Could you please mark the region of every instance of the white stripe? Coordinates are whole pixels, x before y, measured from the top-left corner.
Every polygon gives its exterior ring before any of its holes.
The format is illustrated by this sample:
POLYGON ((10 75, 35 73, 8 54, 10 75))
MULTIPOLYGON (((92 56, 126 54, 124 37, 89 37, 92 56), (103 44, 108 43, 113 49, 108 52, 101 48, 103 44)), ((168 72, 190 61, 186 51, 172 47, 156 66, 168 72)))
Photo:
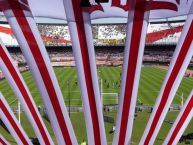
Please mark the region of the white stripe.
MULTIPOLYGON (((142 28, 141 39, 139 40, 140 42, 137 62, 136 71, 134 78, 133 90, 132 92, 130 108, 127 125, 125 140, 125 145, 130 144, 131 140, 131 139, 133 124, 135 109, 137 98, 138 89, 140 76, 142 61, 144 51, 145 43, 145 38, 147 31, 148 22, 147 21, 149 18, 149 12, 146 12, 144 16, 144 20, 142 28)), ((116 129, 114 137, 113 144, 114 145, 118 144, 119 140, 121 123, 122 117, 124 98, 125 92, 126 82, 127 84, 126 79, 128 68, 128 63, 130 51, 131 48, 130 48, 132 36, 133 22, 134 16, 134 12, 136 11, 130 11, 128 19, 127 31, 125 49, 123 68, 122 72, 121 85, 121 90, 119 100, 118 111, 117 120, 116 129)), ((134 1, 132 7, 134 7, 135 3, 134 1)))
MULTIPOLYGON (((57 98, 59 101, 60 107, 62 111, 64 119, 66 123, 66 125, 68 129, 69 134, 73 145, 78 144, 77 141, 76 136, 75 136, 73 128, 69 117, 67 109, 64 102, 63 96, 61 91, 55 74, 52 66, 47 52, 44 45, 38 30, 35 22, 34 19, 30 18, 27 17, 28 22, 31 28, 32 31, 33 29, 33 34, 35 38, 40 49, 40 51, 42 55, 47 68, 54 87, 55 93, 56 91, 57 98)), ((49 118, 53 117, 52 116, 51 114, 49 118)), ((50 97, 52 97, 51 95, 50 97)))
MULTIPOLYGON (((174 132, 175 128, 176 128, 178 123, 180 120, 182 116, 185 112, 184 112, 187 107, 188 103, 189 103, 193 96, 193 90, 192 90, 185 104, 179 114, 172 127, 165 140, 163 144, 163 145, 167 145, 171 137, 174 132)), ((193 108, 188 115, 185 121, 180 129, 177 134, 177 137, 176 135, 174 142, 173 140, 173 144, 177 144, 182 136, 184 132, 191 120, 193 116, 193 108)))
POLYGON ((67 19, 67 22, 75 22, 75 18, 73 9, 72 0, 68 1, 70 0, 63 0, 64 4, 64 7, 67 19))
POLYGON ((90 66, 92 78, 93 88, 95 96, 95 98, 96 106, 99 125, 100 133, 101 143, 102 145, 106 145, 107 143, 105 131, 104 125, 104 121, 103 117, 102 108, 100 92, 98 80, 98 77, 96 65, 96 61, 94 48, 93 41, 92 30, 91 25, 90 14, 85 12, 83 12, 84 23, 86 39, 87 43, 89 58, 90 62, 90 66))
POLYGON ((173 140, 173 145, 174 145, 178 144, 180 139, 185 131, 189 124, 192 119, 193 115, 193 109, 189 112, 191 113, 187 116, 186 120, 183 125, 179 131, 179 132, 176 137, 174 141, 173 140))
MULTIPOLYGON (((7 68, 7 67, 3 60, 1 58, 0 61, 0 67, 4 75, 8 81, 10 86, 11 86, 14 92, 21 103, 22 107, 24 110, 26 114, 29 119, 30 123, 31 123, 33 128, 35 131, 36 135, 38 138, 41 144, 45 144, 44 140, 43 139, 39 129, 35 122, 35 121, 26 103, 24 98, 23 98, 22 94, 19 89, 15 81, 12 77, 12 75, 7 68)), ((42 119, 37 108, 29 91, 23 79, 22 78, 21 73, 20 75, 19 71, 14 64, 12 64, 24 87, 29 97, 29 98, 33 105, 40 121, 45 131, 50 143, 53 144, 54 144, 50 136, 42 119)), ((3 44, 1 40, 0 39, 0 44, 4 50, 7 56, 12 63, 13 61, 7 50, 3 44)))
MULTIPOLYGON (((89 144, 93 144, 94 142, 94 137, 93 126, 92 121, 90 108, 87 91, 87 88, 85 82, 85 78, 82 59, 80 48, 80 44, 79 46, 75 46, 76 43, 79 42, 79 39, 77 31, 77 27, 74 28, 70 26, 74 25, 70 22, 72 17, 74 18, 74 14, 72 5, 73 4, 66 1, 64 1, 64 5, 67 12, 71 5, 71 12, 68 11, 67 14, 69 24, 69 28, 71 33, 71 36, 73 44, 73 49, 77 66, 78 70, 79 82, 81 89, 81 94, 85 109, 83 110, 87 111, 85 113, 86 118, 87 132, 88 140, 89 144), (80 71, 81 73, 83 75, 80 75, 80 71), (87 94, 87 95, 83 95, 83 94, 87 94), (74 38, 74 42, 73 40, 74 38)), ((87 13, 83 13, 83 15, 85 23, 84 25, 86 33, 86 39, 89 53, 89 57, 91 70, 91 75, 93 82, 96 106, 99 125, 101 143, 105 145, 106 143, 106 137, 105 133, 104 124, 102 113, 102 108, 100 98, 99 84, 97 83, 98 81, 96 66, 94 50, 94 45, 93 47, 91 28, 90 21, 90 17, 87 13)))
POLYGON ((5 145, 10 145, 6 139, 0 134, 0 138, 7 144, 5 145))
POLYGON ((94 1, 96 0, 89 0, 90 4, 92 5, 96 5, 98 4, 94 1))
POLYGON ((126 79, 128 66, 128 62, 130 50, 129 47, 131 44, 131 39, 130 39, 132 36, 133 21, 134 15, 134 11, 132 11, 131 10, 130 15, 128 18, 127 32, 126 37, 126 42, 124 52, 124 59, 122 71, 121 81, 121 85, 120 89, 121 88, 118 102, 119 102, 118 106, 118 110, 116 122, 116 128, 113 141, 113 145, 117 145, 119 140, 120 129, 122 116, 123 105, 125 89, 126 83, 126 79))
MULTIPOLYGON (((26 40, 17 22, 16 18, 13 17, 8 19, 9 24, 10 24, 13 29, 15 35, 21 47, 23 53, 32 72, 32 74, 35 79, 35 81, 41 94, 42 98, 47 109, 47 112, 53 128, 58 144, 65 144, 62 134, 61 129, 58 123, 53 107, 49 98, 49 96, 44 83, 42 79, 41 75, 39 71, 36 63, 30 51, 29 45, 28 45, 26 40)), ((35 22, 33 18, 28 17, 27 19, 29 24, 33 31, 32 31, 35 38, 38 43, 40 49, 43 55, 43 57, 48 68, 52 81, 53 81, 53 77, 55 77, 55 74, 54 74, 46 51, 44 45, 41 40, 41 38, 37 29, 35 22), (52 70, 51 73, 50 73, 50 69, 52 70)), ((69 120, 66 125, 69 130, 69 135, 71 132, 71 139, 74 144, 77 144, 77 141, 75 137, 74 132, 72 129, 71 122, 69 125, 70 120, 69 119, 68 114, 64 106, 62 109, 64 118, 68 120, 69 120), (65 115, 64 113, 65 111, 65 115)), ((57 83, 57 82, 54 83, 55 89, 57 88, 56 93, 61 94, 61 92, 57 83)), ((62 95, 60 95, 60 104, 63 104, 64 103, 62 95)))
POLYGON ((120 2, 122 6, 126 5, 128 3, 126 2, 130 0, 121 0, 120 2))
MULTIPOLYGON (((147 125, 141 140, 140 143, 142 145, 144 142, 146 138, 153 121, 154 117, 156 113, 160 103, 167 83, 172 71, 175 64, 178 57, 180 57, 179 54, 182 46, 184 42, 186 36, 189 30, 193 17, 193 15, 189 15, 184 26, 179 42, 176 48, 171 62, 169 67, 168 72, 166 76, 161 89, 158 97, 155 104, 154 108, 147 125)), ((192 50, 193 44, 191 44, 190 48, 187 54, 177 77, 172 87, 168 98, 169 98, 160 117, 160 118, 156 127, 150 141, 150 145, 151 143, 153 144, 160 129, 164 119, 166 115, 174 97, 180 84, 184 74, 186 70, 193 55, 193 48, 192 50)))
POLYGON ((93 144, 94 142, 94 137, 93 126, 92 122, 91 113, 89 105, 88 95, 87 91, 85 75, 84 76, 84 71, 82 59, 80 47, 79 39, 77 34, 78 34, 77 30, 76 23, 72 22, 69 22, 68 24, 71 37, 72 43, 73 53, 75 57, 75 61, 77 68, 78 81, 79 81, 81 95, 84 106, 83 106, 84 108, 85 118, 87 133, 88 144, 93 144))
POLYGON ((135 110, 137 99, 138 90, 139 86, 139 83, 141 71, 142 62, 144 53, 145 43, 145 39, 147 31, 148 26, 148 22, 146 21, 149 17, 149 12, 146 12, 144 18, 142 29, 141 37, 140 42, 138 55, 136 67, 136 72, 135 72, 133 88, 131 99, 130 109, 128 118, 126 134, 125 145, 127 145, 131 143, 131 137, 132 133, 133 125, 135 110))
POLYGON ((54 112, 54 110, 50 100, 49 101, 49 96, 48 94, 45 86, 40 73, 37 66, 32 54, 30 53, 30 49, 17 22, 17 20, 13 17, 14 18, 9 18, 8 21, 12 28, 15 36, 20 45, 24 56, 25 56, 26 61, 27 61, 35 81, 38 89, 39 90, 42 97, 43 102, 46 108, 50 108, 48 109, 47 110, 48 116, 52 115, 51 119, 49 116, 50 121, 54 131, 56 138, 57 142, 60 143, 64 143, 63 140, 62 133, 60 129, 58 128, 60 128, 54 112), (22 49, 22 48, 26 48, 24 49, 22 49))
MULTIPOLYGON (((16 141, 19 145, 23 145, 22 141, 21 140, 15 131, 13 127, 7 117, 1 109, 0 110, 0 118, 1 118, 3 122, 6 126, 11 134, 15 139, 16 141)), ((5 100, 2 94, 0 92, 0 99, 6 107, 6 109, 7 109, 9 113, 12 117, 14 121, 17 125, 18 127, 25 139, 28 143, 29 145, 33 145, 32 144, 30 140, 25 132, 19 123, 11 109, 5 100)))
MULTIPOLYGON (((75 57, 75 61, 77 68, 78 80, 80 85, 81 95, 84 106, 84 110, 85 118, 87 133, 88 144, 93 144, 95 143, 94 136, 93 125, 92 120, 90 107, 88 97, 87 87, 85 82, 86 82, 84 69, 83 64, 83 62, 81 52, 81 48, 78 35, 77 28, 75 21, 75 18, 73 8, 72 1, 70 1, 64 0, 64 5, 66 13, 66 16, 68 20, 68 24, 71 38, 72 42, 73 53, 75 57)), ((93 46, 89 40, 88 39, 87 42, 91 48, 92 50, 93 46)), ((103 139, 103 143, 105 143, 106 144, 104 140, 105 137, 104 136, 100 139, 103 139)), ((91 59, 92 63, 94 63, 95 59, 94 61, 95 55, 94 58, 91 59)), ((90 30, 85 29, 90 35, 90 30)), ((95 88, 96 90, 94 91, 98 91, 99 89, 100 88, 95 88)), ((92 56, 92 58, 94 54, 93 53, 91 49, 92 56)), ((103 128, 105 127, 100 126, 102 127, 101 129, 103 132, 103 128)), ((90 24, 90 20, 87 19, 87 20, 90 24)), ((96 63, 94 64, 95 66, 96 64, 96 63)), ((98 81, 99 80, 95 81, 98 82, 98 81)), ((92 68, 95 69, 97 68, 92 68)), ((94 67, 93 65, 92 67, 94 67)), ((95 73, 94 75, 96 75, 95 73)), ((89 57, 90 59, 90 56, 89 57)))

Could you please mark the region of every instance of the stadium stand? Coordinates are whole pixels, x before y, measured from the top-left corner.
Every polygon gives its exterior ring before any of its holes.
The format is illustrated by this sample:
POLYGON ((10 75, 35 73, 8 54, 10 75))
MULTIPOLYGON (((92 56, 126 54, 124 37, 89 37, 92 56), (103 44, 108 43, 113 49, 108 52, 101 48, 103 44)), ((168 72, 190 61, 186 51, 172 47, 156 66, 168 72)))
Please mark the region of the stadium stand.
MULTIPOLYGON (((146 64, 159 64, 168 65, 172 57, 175 47, 175 45, 167 45, 153 46, 146 45, 143 61, 146 64)), ((112 65, 110 66, 122 65, 123 62, 124 48, 123 46, 96 46, 95 49, 96 55, 97 65, 112 65)), ((53 66, 74 66, 75 62, 71 46, 54 46, 50 47, 47 47, 47 51, 48 53, 53 66)), ((12 57, 17 65, 21 67, 22 66, 26 66, 26 62, 19 48, 17 47, 13 48, 13 47, 8 48, 8 49, 12 57)), ((193 66, 193 61, 192 59, 190 66, 193 66)))
MULTIPOLYGON (((166 23, 157 23, 149 24, 148 29, 146 40, 146 46, 143 61, 144 64, 157 65, 168 65, 174 52, 175 46, 178 40, 183 26, 183 22, 178 22, 170 24, 166 23)), ((99 24, 97 25, 93 25, 93 34, 95 46, 96 58, 97 65, 108 65, 113 66, 122 65, 123 63, 124 48, 123 45, 125 41, 126 33, 126 24, 115 24, 111 25, 107 24, 99 24)), ((75 66, 75 61, 73 55, 68 27, 65 25, 58 25, 38 24, 38 28, 41 34, 43 40, 47 48, 48 53, 53 66, 75 66)), ((14 45, 18 43, 16 43, 11 40, 9 45, 7 45, 9 51, 14 61, 19 67, 20 71, 24 71, 28 70, 28 68, 25 59, 17 45, 14 45)), ((14 36, 12 36, 12 32, 9 26, 5 24, 0 24, 0 37, 9 35, 11 37, 7 40, 2 39, 6 45, 9 39, 14 39, 14 36)), ((188 67, 193 68, 193 59, 188 67)), ((186 76, 193 76, 192 74, 187 73, 186 76)), ((0 78, 2 78, 4 74, 0 73, 0 78)))
MULTIPOLYGON (((126 37, 126 24, 98 24, 92 26, 94 40, 94 44, 97 46, 110 45, 124 45, 126 37)), ((169 23, 157 24, 149 24, 147 34, 146 40, 146 44, 176 44, 178 40, 184 23, 182 22, 177 22, 179 23, 175 23, 167 24, 169 23)), ((67 46, 71 45, 70 37, 67 25, 63 25, 43 24, 39 24, 37 25, 43 40, 46 46, 67 46)), ((14 37, 9 25, 4 24, 0 24, 0 36, 5 44, 6 45, 10 46, 14 45, 18 45, 18 44, 14 37)))

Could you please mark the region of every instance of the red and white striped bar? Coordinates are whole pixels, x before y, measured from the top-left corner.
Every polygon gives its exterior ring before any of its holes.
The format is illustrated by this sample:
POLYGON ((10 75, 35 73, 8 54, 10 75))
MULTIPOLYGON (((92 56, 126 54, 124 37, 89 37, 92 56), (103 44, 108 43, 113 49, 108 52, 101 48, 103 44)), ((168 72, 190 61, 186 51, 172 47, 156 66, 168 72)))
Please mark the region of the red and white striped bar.
POLYGON ((43 121, 41 117, 30 93, 19 71, 13 62, 14 62, 6 48, 3 44, 3 43, 0 39, 0 68, 12 88, 18 99, 21 103, 22 107, 24 110, 27 116, 33 127, 37 137, 42 145, 52 145, 54 144, 51 138, 43 121))
POLYGON ((38 88, 40 92, 50 120, 52 126, 57 140, 58 144, 74 145, 78 145, 75 135, 63 98, 60 88, 53 69, 51 63, 40 35, 33 17, 29 17, 32 15, 29 10, 23 10, 23 7, 26 7, 27 3, 22 3, 18 0, 14 1, 10 0, 7 0, 9 9, 3 11, 3 12, 9 23, 14 33, 14 34, 17 39, 26 60, 29 66, 38 88))
POLYGON ((178 143, 184 132, 191 120, 193 116, 193 89, 189 97, 186 102, 177 118, 172 127, 163 144, 164 145, 174 145, 178 144, 178 143))
POLYGON ((77 69, 78 78, 80 86, 81 93, 84 109, 86 125, 87 132, 88 144, 97 145, 106 145, 107 143, 106 139, 102 109, 101 99, 98 81, 97 71, 96 64, 93 40, 91 25, 90 14, 82 9, 79 5, 81 0, 64 0, 64 6, 68 23, 70 33, 72 42, 73 51, 75 58, 77 69))
POLYGON ((124 61, 122 73, 121 86, 121 90, 119 99, 119 103, 115 134, 114 136, 113 145, 127 145, 131 143, 131 137, 133 125, 134 115, 136 104, 138 90, 141 68, 143 55, 144 51, 145 43, 145 38, 146 36, 149 17, 149 11, 146 12, 146 7, 145 0, 133 0, 131 3, 128 20, 127 33, 124 56, 124 61))
MULTIPOLYGON (((139 145, 144 145, 153 144, 160 129, 162 124, 171 104, 179 86, 181 82, 185 72, 190 62, 193 55, 193 46, 192 42, 193 36, 193 15, 191 14, 190 14, 187 19, 182 32, 181 36, 179 40, 175 51, 165 79, 164 81, 158 97, 152 113, 149 120, 139 145)), ((191 11, 193 10, 192 6, 191 11)))
POLYGON ((3 122, 6 126, 11 134, 19 145, 32 145, 31 141, 30 140, 20 124, 19 123, 11 109, 1 93, 0 94, 0 117, 3 122))
POLYGON ((3 145, 10 145, 6 139, 0 134, 0 144, 3 145))

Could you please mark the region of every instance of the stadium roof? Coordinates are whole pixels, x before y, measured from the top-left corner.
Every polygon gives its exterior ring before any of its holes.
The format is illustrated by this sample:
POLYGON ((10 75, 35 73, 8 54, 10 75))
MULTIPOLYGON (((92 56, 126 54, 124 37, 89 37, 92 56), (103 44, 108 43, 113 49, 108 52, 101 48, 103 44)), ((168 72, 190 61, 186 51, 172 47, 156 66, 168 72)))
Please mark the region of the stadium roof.
MULTIPOLYGON (((175 17, 177 16, 188 15, 192 0, 183 0, 183 2, 176 0, 165 1, 161 0, 163 1, 155 1, 149 2, 148 8, 151 9, 150 16, 151 19, 158 18, 162 18, 175 17)), ((63 0, 56 0, 58 1, 52 0, 40 0, 42 1, 36 0, 28 0, 29 6, 31 10, 34 17, 54 18, 57 19, 66 19, 65 11, 64 8, 64 4, 63 0)), ((128 6, 124 7, 124 5, 121 5, 126 1, 122 0, 122 1, 113 0, 106 3, 102 3, 99 5, 95 5, 90 8, 91 18, 92 19, 104 18, 109 17, 120 17, 127 18, 128 14, 128 10, 129 8, 128 6)), ((143 9, 143 3, 142 2, 138 8, 143 9)), ((67 19, 71 19, 70 17, 67 19)))
MULTIPOLYGON (((66 18, 66 13, 63 6, 64 5, 63 0, 57 0, 57 2, 54 0, 41 0, 41 2, 38 0, 28 0, 28 3, 33 16, 36 19, 37 23, 66 23, 66 19, 74 21, 70 18, 66 18)), ((93 21, 93 23, 126 23, 127 21, 128 11, 129 7, 125 8, 122 6, 125 6, 121 4, 125 2, 114 2, 114 0, 113 0, 106 3, 102 3, 99 5, 94 5, 94 8, 89 8, 91 14, 91 18, 93 21), (100 18, 105 18, 103 19, 100 18), (101 19, 99 20, 96 19, 101 19)), ((160 19, 164 21, 171 18, 171 20, 180 19, 184 19, 186 18, 182 16, 186 16, 189 12, 190 7, 192 0, 188 0, 188 1, 183 3, 178 0, 170 0, 169 3, 167 2, 156 2, 150 5, 149 7, 153 7, 155 5, 156 9, 152 9, 150 12, 150 21, 160 21, 160 20, 154 20, 156 19, 160 19), (168 7, 164 4, 168 3, 168 7)), ((2 17, 1 17, 0 21, 3 22, 7 20, 2 17)), ((5 16, 4 15, 1 11, 0 16, 5 16)))

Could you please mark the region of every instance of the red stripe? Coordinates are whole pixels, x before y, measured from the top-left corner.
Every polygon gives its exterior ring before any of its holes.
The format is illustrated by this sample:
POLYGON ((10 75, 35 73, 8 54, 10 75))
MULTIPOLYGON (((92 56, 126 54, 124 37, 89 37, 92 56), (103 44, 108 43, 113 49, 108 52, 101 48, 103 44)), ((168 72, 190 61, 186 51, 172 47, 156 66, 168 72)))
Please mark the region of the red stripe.
MULTIPOLYGON (((16 10, 16 11, 21 9, 24 10, 31 11, 29 9, 27 0, 21 0, 19 1, 22 1, 22 3, 18 2, 19 0, 12 0, 12 9, 16 10)), ((10 5, 8 1, 6 0, 2 0, 4 1, 0 1, 0 10, 3 11, 9 10, 11 6, 10 5)))
POLYGON ((8 145, 7 144, 0 136, 0 144, 4 145, 8 145))
POLYGON ((94 131, 94 133, 95 145, 101 145, 100 131, 99 124, 95 99, 95 94, 94 94, 92 78, 91 73, 90 62, 89 58, 88 49, 86 42, 86 38, 85 33, 84 24, 82 11, 77 3, 81 2, 78 0, 73 0, 72 2, 74 14, 75 16, 76 23, 80 45, 82 58, 84 70, 84 76, 86 80, 86 84, 88 95, 90 109, 91 113, 92 123, 94 131))
POLYGON ((144 5, 146 5, 146 7, 145 11, 158 10, 166 10, 166 9, 168 10, 177 11, 178 9, 177 5, 173 3, 160 1, 142 1, 137 3, 139 12, 142 8, 143 10, 144 5))
POLYGON ((28 145, 28 142, 24 136, 22 132, 17 124, 14 120, 12 116, 11 115, 2 101, 1 99, 0 102, 0 107, 3 113, 3 115, 4 113, 6 117, 9 121, 9 122, 13 128, 14 130, 17 134, 21 141, 24 145, 28 145))
MULTIPOLYGON (((34 36, 29 24, 22 10, 16 10, 18 11, 13 10, 14 15, 17 16, 23 16, 21 17, 16 17, 18 23, 21 28, 22 31, 24 36, 27 41, 32 54, 34 58, 40 73, 44 83, 47 91, 49 95, 49 98, 52 104, 56 117, 58 121, 59 126, 63 136, 64 142, 68 145, 72 145, 72 143, 65 120, 63 114, 62 110, 60 106, 59 100, 58 100, 56 92, 54 88, 53 83, 51 79, 46 65, 42 55, 39 47, 34 36)), ((11 6, 12 6, 12 1, 10 0, 8 0, 11 6)))
MULTIPOLYGON (((139 5, 136 5, 135 8, 134 16, 133 21, 133 25, 131 41, 130 48, 128 64, 128 67, 126 79, 126 83, 124 95, 124 100, 123 105, 121 125, 120 129, 119 138, 119 145, 124 145, 125 143, 126 132, 128 123, 129 111, 130 111, 131 99, 133 91, 134 80, 136 71, 137 60, 138 58, 140 41, 139 41, 141 38, 141 33, 143 25, 143 22, 145 10, 144 10, 145 8, 140 11, 137 10, 139 5)), ((145 0, 136 0, 136 2, 143 1, 145 0)))
MULTIPOLYGON (((147 9, 146 10, 146 11, 155 10, 160 10, 158 9, 167 10, 178 11, 178 6, 174 3, 170 2, 158 1, 146 1, 146 5, 148 5, 147 9)), ((121 0, 112 0, 112 2, 111 7, 115 7, 120 8, 125 11, 127 11, 131 10, 131 4, 132 0, 127 0, 126 4, 122 5, 121 2, 121 0)), ((94 5, 90 7, 89 6, 90 13, 97 11, 104 11, 103 7, 99 4, 100 5, 94 5)), ((140 9, 144 7, 144 2, 142 2, 139 7, 139 9, 140 9)))
POLYGON ((5 26, 0 26, 0 32, 3 33, 10 35, 13 35, 13 33, 11 29, 12 28, 3 27, 5 26))
POLYGON ((37 126, 38 127, 42 137, 45 143, 46 144, 50 145, 50 143, 47 135, 45 130, 35 109, 35 107, 32 102, 29 96, 27 91, 26 91, 25 87, 22 82, 19 76, 11 62, 7 56, 5 52, 2 47, 1 45, 0 48, 0 56, 4 62, 12 77, 17 85, 17 86, 22 94, 23 98, 29 109, 31 114, 32 114, 33 117, 37 126))
POLYGON ((172 135, 168 143, 168 145, 172 145, 173 142, 178 134, 180 129, 181 129, 185 122, 193 107, 193 97, 192 95, 191 99, 186 107, 186 110, 185 108, 184 112, 176 126, 175 130, 174 130, 172 135))
POLYGON ((123 9, 125 11, 131 10, 130 9, 132 0, 131 2, 131 0, 127 0, 127 3, 124 5, 121 4, 121 0, 112 0, 112 2, 111 6, 113 7, 117 7, 123 9))
MULTIPOLYGON (((147 6, 146 8, 146 11, 153 10, 163 9, 167 10, 165 9, 169 10, 176 11, 178 10, 178 6, 174 3, 161 1, 144 1, 140 2, 136 5, 140 5, 138 6, 139 10, 142 9, 143 9, 144 5, 145 2, 147 6)), ((129 8, 131 8, 131 4, 132 0, 127 0, 127 3, 124 5, 121 4, 121 0, 112 0, 112 5, 110 6, 115 7, 117 7, 123 9, 124 11, 128 11, 132 9, 129 8)))
POLYGON ((187 54, 189 49, 192 42, 193 36, 193 22, 192 22, 189 30, 184 42, 177 59, 171 74, 165 87, 160 104, 155 115, 149 131, 144 144, 147 145, 148 145, 151 138, 154 132, 161 115, 166 104, 170 93, 177 76, 178 75, 181 68, 183 64, 185 58, 187 54))
POLYGON ((149 1, 147 2, 149 5, 147 10, 146 8, 146 11, 155 10, 162 10, 160 9, 164 10, 167 10, 178 11, 178 6, 176 4, 168 2, 160 1, 149 1))

